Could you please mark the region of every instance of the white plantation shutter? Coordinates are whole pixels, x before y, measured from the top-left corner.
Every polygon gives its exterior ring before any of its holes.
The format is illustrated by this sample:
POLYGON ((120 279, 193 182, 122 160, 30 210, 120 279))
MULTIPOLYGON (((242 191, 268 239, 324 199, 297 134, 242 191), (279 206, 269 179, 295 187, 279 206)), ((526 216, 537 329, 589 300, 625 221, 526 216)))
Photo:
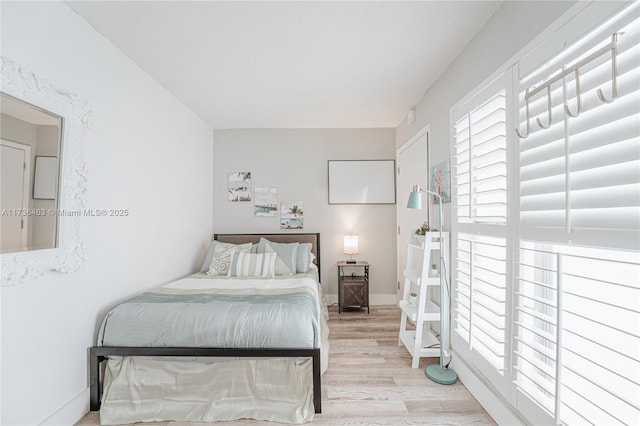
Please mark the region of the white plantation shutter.
MULTIPOLYGON (((533 245, 522 244, 518 274, 519 284, 515 299, 517 314, 515 318, 514 356, 515 360, 515 375, 519 390, 524 397, 518 406, 529 414, 535 409, 535 405, 527 407, 528 400, 537 404, 547 413, 553 413, 555 409, 557 361, 557 325, 558 321, 557 300, 556 266, 553 254, 533 245)), ((544 418, 544 414, 534 413, 533 418, 544 418)))
POLYGON ((538 68, 531 68, 520 80, 520 133, 526 133, 526 91, 547 85, 564 70, 579 69, 582 112, 578 115, 575 72, 550 85, 553 124, 547 128, 547 91, 543 90, 531 98, 529 135, 516 141, 519 148, 519 243, 514 295, 513 362, 515 393, 514 405, 528 418, 541 423, 568 424, 640 424, 640 38, 639 7, 636 3, 595 29, 591 29, 556 57, 541 60, 538 68), (616 66, 617 98, 612 98, 612 54, 605 49, 615 37, 617 44, 616 66), (607 102, 598 97, 598 89, 604 96, 607 102))
POLYGON ((457 336, 465 341, 465 345, 489 363, 494 371, 501 375, 504 371, 505 341, 505 328, 506 252, 506 244, 504 239, 458 233, 458 247, 456 251, 458 293, 455 298, 458 308, 454 317, 454 329, 457 336))
POLYGON ((471 159, 469 114, 465 114, 458 119, 454 127, 455 139, 453 162, 453 177, 455 181, 456 218, 458 222, 468 223, 472 221, 471 192, 471 159))
POLYGON ((507 188, 506 99, 506 77, 504 74, 454 112, 453 181, 456 238, 453 247, 454 262, 453 275, 453 346, 488 377, 494 384, 506 393, 508 388, 504 375, 505 366, 506 340, 505 328, 507 268, 506 249, 507 188))
POLYGON ((561 424, 637 424, 640 420, 640 316, 640 255, 636 253, 524 241, 521 244, 516 298, 515 341, 515 380, 518 392, 517 406, 531 418, 561 424))
MULTIPOLYGON (((562 81, 552 84, 553 123, 549 129, 540 129, 536 119, 546 124, 547 111, 546 90, 531 100, 531 130, 528 138, 520 140, 520 197, 521 237, 528 239, 636 250, 640 249, 640 99, 639 95, 640 87, 640 26, 636 20, 617 30, 617 98, 610 104, 599 99, 597 89, 601 89, 606 98, 610 98, 612 89, 612 66, 610 53, 603 54, 579 68, 580 78, 582 113, 576 118, 565 115, 564 102, 575 115, 577 106, 575 75, 571 73, 562 81)), ((563 67, 569 68, 611 42, 611 33, 604 33, 593 45, 584 46, 580 54, 563 67)), ((531 78, 527 76, 522 79, 522 100, 525 88, 531 84, 531 78)), ((525 110, 521 109, 521 130, 526 128, 525 110)), ((550 77, 562 71, 561 67, 548 72, 550 77)), ((532 73, 539 76, 539 69, 532 73)))
POLYGON ((481 105, 459 118, 455 125, 454 165, 457 190, 457 217, 459 222, 470 223, 506 223, 506 122, 505 91, 501 90, 481 105))
POLYGON ((471 293, 472 243, 470 236, 465 234, 457 233, 454 251, 454 266, 453 270, 455 273, 454 279, 453 316, 452 327, 454 332, 453 341, 455 346, 460 346, 464 348, 468 348, 471 337, 471 308, 472 304, 471 293), (461 338, 462 342, 458 343, 461 338))
POLYGON ((452 110, 452 284, 452 344, 456 354, 493 386, 528 424, 585 425, 640 425, 640 2, 579 2, 560 25, 507 66, 511 71, 459 102, 452 110), (615 73, 617 95, 613 100, 612 41, 616 39, 615 73))

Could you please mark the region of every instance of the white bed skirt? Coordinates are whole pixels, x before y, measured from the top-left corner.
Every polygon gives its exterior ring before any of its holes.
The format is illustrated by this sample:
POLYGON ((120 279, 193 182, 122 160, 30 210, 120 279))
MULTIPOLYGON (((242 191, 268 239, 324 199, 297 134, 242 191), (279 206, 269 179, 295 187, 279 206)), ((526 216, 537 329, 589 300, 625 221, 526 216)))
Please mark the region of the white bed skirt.
POLYGON ((195 361, 161 360, 149 357, 126 357, 119 359, 109 359, 106 363, 104 379, 104 390, 100 412, 101 424, 106 425, 140 422, 163 421, 200 421, 205 422, 234 420, 244 418, 299 424, 312 421, 314 413, 311 359, 267 359, 199 360, 195 361))

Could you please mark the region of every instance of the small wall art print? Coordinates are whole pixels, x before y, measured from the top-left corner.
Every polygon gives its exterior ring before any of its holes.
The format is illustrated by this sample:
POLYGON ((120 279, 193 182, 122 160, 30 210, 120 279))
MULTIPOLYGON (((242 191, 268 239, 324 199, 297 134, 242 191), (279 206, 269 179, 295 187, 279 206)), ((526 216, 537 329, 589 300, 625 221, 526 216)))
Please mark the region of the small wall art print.
POLYGON ((303 229, 304 216, 303 207, 303 201, 282 201, 280 208, 280 221, 282 230, 297 229, 303 229))
MULTIPOLYGON (((442 198, 443 203, 451 203, 451 190, 450 167, 449 160, 445 160, 431 167, 430 182, 431 191, 438 193, 442 198)), ((432 196, 433 202, 437 204, 438 200, 437 197, 432 196)))
POLYGON ((277 192, 277 187, 256 187, 254 190, 254 217, 273 217, 277 216, 278 207, 277 192))
POLYGON ((228 201, 232 202, 251 201, 251 172, 232 172, 228 174, 228 201))

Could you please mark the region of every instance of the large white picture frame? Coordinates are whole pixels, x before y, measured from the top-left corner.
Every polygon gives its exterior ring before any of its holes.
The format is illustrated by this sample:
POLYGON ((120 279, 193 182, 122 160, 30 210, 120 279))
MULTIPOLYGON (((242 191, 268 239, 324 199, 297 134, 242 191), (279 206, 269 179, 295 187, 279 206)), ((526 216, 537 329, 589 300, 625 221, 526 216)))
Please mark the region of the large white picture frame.
POLYGON ((395 160, 328 160, 328 204, 396 204, 395 164, 395 160))

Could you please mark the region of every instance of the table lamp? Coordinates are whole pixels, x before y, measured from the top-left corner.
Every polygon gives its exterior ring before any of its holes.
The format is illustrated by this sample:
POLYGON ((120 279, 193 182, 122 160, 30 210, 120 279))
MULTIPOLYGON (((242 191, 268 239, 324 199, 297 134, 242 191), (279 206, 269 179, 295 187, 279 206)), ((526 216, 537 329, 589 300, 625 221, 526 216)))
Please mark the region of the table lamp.
POLYGON ((345 260, 347 264, 355 264, 356 260, 353 259, 353 255, 358 254, 358 234, 344 234, 344 253, 350 255, 349 259, 345 260))

